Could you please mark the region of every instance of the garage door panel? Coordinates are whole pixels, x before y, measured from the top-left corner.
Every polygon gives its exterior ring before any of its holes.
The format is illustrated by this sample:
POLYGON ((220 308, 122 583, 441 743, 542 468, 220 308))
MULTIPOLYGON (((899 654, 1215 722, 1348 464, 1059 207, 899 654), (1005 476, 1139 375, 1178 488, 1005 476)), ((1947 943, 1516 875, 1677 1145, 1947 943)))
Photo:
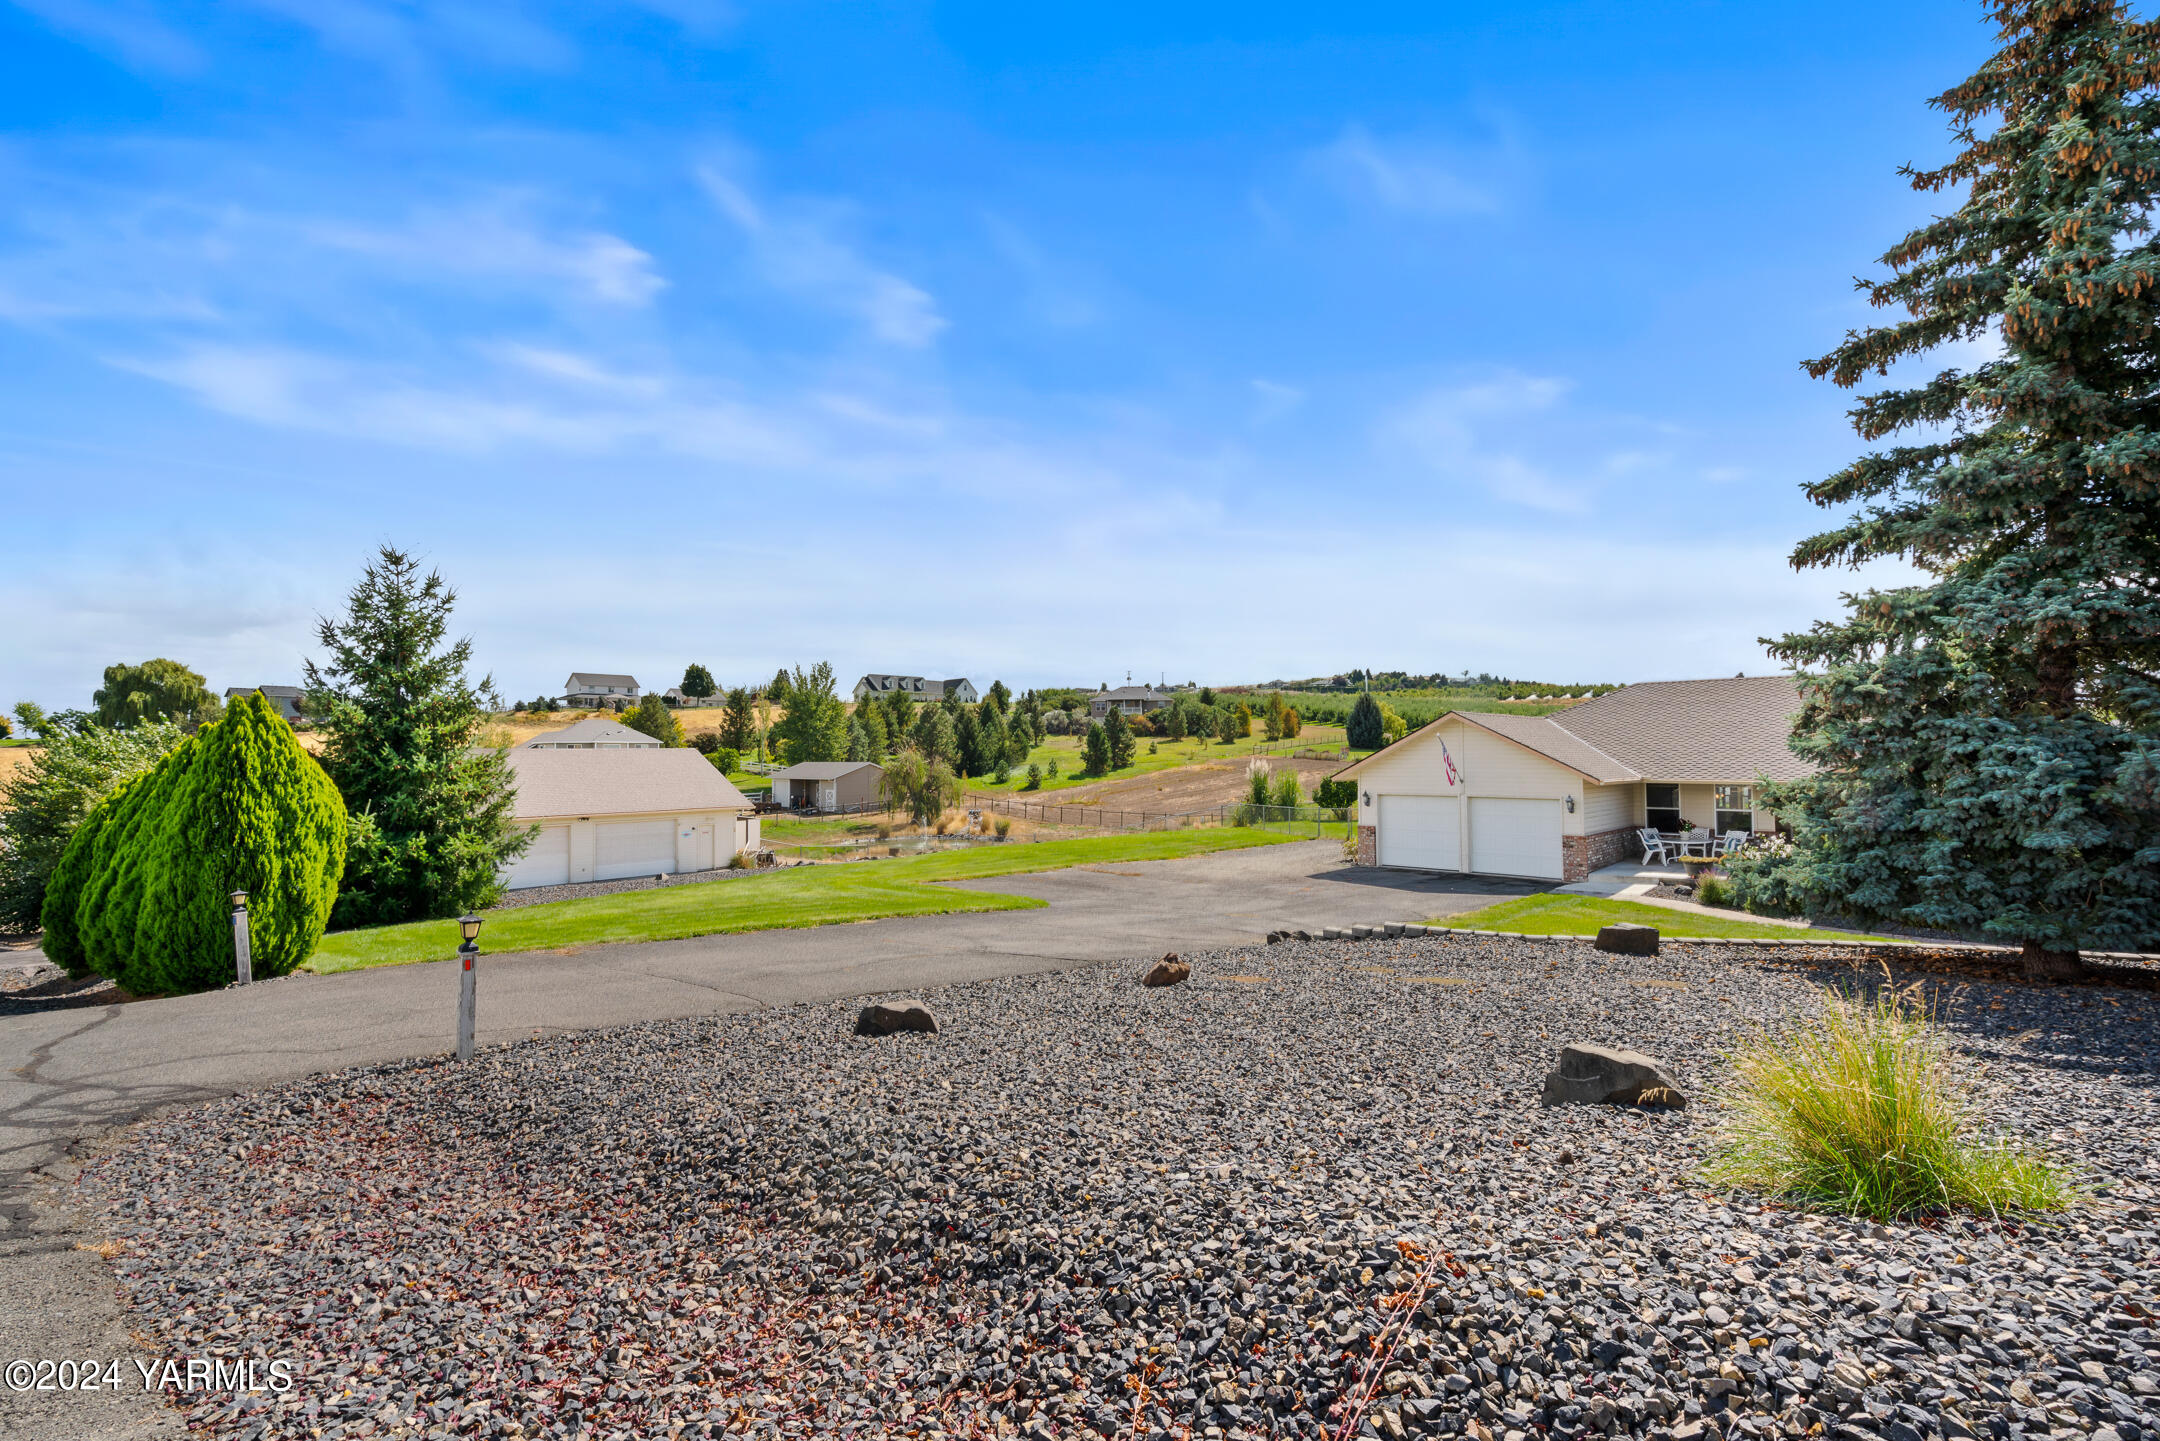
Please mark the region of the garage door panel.
POLYGON ((644 875, 675 873, 676 867, 676 827, 673 820, 603 822, 597 826, 597 849, 596 880, 609 880, 644 875))
POLYGON ((1477 797, 1470 800, 1471 871, 1482 874, 1558 880, 1563 876, 1561 804, 1556 800, 1477 797))
POLYGON ((570 878, 569 831, 567 826, 549 826, 540 828, 528 850, 512 864, 505 885, 509 890, 567 884, 570 878))
POLYGON ((1378 861, 1382 866, 1433 870, 1460 871, 1459 801, 1453 797, 1406 795, 1381 795, 1378 804, 1378 861))

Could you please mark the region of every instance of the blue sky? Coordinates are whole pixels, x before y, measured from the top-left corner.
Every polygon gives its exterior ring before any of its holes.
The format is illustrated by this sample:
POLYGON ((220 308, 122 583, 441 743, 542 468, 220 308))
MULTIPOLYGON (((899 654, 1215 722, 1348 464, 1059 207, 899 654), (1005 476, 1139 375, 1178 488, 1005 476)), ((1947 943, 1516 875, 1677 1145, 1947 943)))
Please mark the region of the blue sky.
POLYGON ((10 542, 0 581, 0 698, 81 705, 107 662, 171 654, 223 684, 286 681, 378 540, 421 551, 457 584, 480 663, 516 696, 553 688, 570 668, 622 670, 665 684, 693 659, 736 681, 800 660, 1043 685, 1153 676, 1232 683, 1366 666, 1618 681, 1770 669, 1755 637, 1806 625, 1867 576, 1790 572, 1783 557, 1822 517, 1798 490, 1853 454, 1844 395, 1798 368, 1869 316, 1850 280, 1929 208, 1893 171, 1946 153, 1945 128, 1923 101, 1970 71, 1991 42, 1974 3, 1044 6, 268 0, 0 0, 0 510, 10 542))

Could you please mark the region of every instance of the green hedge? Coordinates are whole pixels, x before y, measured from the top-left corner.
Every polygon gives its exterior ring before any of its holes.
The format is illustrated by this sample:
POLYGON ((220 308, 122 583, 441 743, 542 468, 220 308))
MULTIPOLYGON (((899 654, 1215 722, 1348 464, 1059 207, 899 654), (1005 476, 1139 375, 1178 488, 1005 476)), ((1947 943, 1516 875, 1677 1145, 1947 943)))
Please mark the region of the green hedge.
POLYGON ((233 979, 234 964, 227 895, 236 889, 249 892, 251 969, 258 978, 286 974, 312 954, 325 929, 346 860, 347 815, 337 789, 260 694, 237 699, 227 713, 107 799, 77 830, 48 886, 43 913, 45 954, 77 975, 95 971, 142 995, 211 989, 233 979))

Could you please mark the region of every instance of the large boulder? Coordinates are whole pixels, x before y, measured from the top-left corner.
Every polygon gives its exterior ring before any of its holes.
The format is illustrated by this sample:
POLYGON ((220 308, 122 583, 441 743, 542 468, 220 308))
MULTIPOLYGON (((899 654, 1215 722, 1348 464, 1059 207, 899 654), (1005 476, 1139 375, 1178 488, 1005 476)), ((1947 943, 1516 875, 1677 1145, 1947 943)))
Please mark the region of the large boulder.
POLYGON ((1546 1104, 1648 1104, 1684 1107, 1687 1102, 1678 1082, 1658 1060, 1639 1052, 1578 1042, 1562 1047, 1558 1066, 1545 1079, 1541 1100, 1546 1104))
POLYGON ((855 1034, 866 1036, 880 1036, 903 1032, 935 1033, 939 1029, 935 1017, 925 1004, 913 998, 896 998, 866 1005, 859 1014, 855 1034))
POLYGON ((1141 976, 1140 981, 1143 986, 1153 988, 1165 987, 1180 984, 1188 980, 1191 972, 1189 964, 1182 961, 1176 953, 1167 953, 1141 976))
POLYGON ((1659 954, 1660 933, 1656 928, 1632 923, 1621 923, 1601 927, 1595 941, 1595 949, 1618 954, 1644 956, 1655 956, 1659 954))

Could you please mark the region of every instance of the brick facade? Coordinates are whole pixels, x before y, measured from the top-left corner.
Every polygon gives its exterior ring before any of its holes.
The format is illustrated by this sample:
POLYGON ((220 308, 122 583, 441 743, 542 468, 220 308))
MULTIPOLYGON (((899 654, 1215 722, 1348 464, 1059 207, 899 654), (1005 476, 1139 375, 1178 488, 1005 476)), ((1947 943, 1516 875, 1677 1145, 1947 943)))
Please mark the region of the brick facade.
POLYGON ((1563 881, 1570 883, 1585 879, 1591 872, 1628 859, 1637 854, 1638 844, 1634 827, 1620 827, 1603 832, 1582 836, 1563 836, 1563 881))
POLYGON ((1357 863, 1364 866, 1373 866, 1377 864, 1377 834, 1376 827, 1361 824, 1358 828, 1357 863))

